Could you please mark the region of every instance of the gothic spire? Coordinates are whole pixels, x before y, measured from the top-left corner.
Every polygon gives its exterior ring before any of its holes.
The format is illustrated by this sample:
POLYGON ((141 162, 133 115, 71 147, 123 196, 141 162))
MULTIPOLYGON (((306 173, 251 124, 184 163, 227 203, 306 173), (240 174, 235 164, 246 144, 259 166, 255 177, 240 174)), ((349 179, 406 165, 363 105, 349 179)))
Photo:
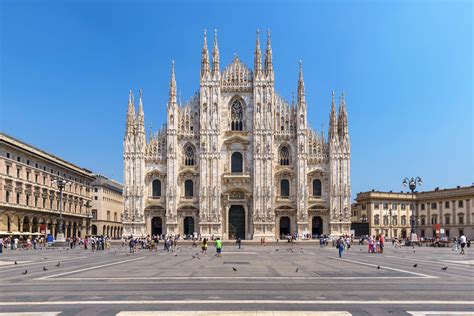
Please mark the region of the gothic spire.
POLYGON ((135 109, 134 104, 133 93, 131 89, 130 88, 128 102, 128 107, 126 119, 126 134, 130 134, 134 132, 135 120, 135 109))
POLYGON ((257 30, 256 42, 256 46, 254 56, 254 71, 256 75, 260 73, 262 70, 261 53, 259 37, 259 30, 257 30))
POLYGON ((145 134, 144 119, 144 114, 142 100, 142 91, 143 90, 139 89, 139 107, 137 115, 137 124, 138 132, 144 134, 145 134))
POLYGON ((270 30, 268 30, 267 33, 267 45, 265 55, 265 72, 267 76, 273 76, 273 68, 272 55, 272 51, 270 37, 270 30))
POLYGON ((209 61, 209 56, 207 42, 206 30, 204 30, 204 41, 202 50, 201 67, 201 77, 202 77, 209 73, 210 68, 209 61))
POLYGON ((215 30, 214 33, 214 45, 212 53, 213 54, 212 59, 212 71, 213 73, 217 73, 221 70, 218 69, 220 68, 219 63, 219 53, 217 39, 217 30, 215 30))
POLYGON ((174 60, 172 61, 172 65, 171 78, 169 88, 169 99, 168 106, 170 106, 176 104, 176 84, 174 66, 174 60))
POLYGON ((297 94, 298 105, 299 107, 304 105, 305 101, 305 89, 303 75, 302 62, 300 59, 299 66, 299 70, 298 89, 298 96, 297 94))
POLYGON ((339 126, 339 136, 342 137, 346 136, 348 133, 348 125, 347 114, 346 109, 344 92, 343 91, 340 98, 339 109, 339 120, 338 118, 339 126))
POLYGON ((332 139, 336 137, 337 135, 338 129, 338 125, 335 107, 334 95, 334 91, 332 91, 332 102, 330 115, 329 132, 329 139, 332 139))
POLYGON ((152 131, 152 123, 150 123, 149 134, 149 141, 151 141, 153 136, 152 131))

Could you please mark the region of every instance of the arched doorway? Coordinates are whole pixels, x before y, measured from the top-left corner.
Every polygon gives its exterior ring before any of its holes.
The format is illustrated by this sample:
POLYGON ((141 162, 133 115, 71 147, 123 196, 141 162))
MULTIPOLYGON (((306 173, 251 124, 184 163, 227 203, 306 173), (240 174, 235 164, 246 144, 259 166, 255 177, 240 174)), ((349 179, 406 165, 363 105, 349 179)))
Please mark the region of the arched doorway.
POLYGON ((401 232, 401 237, 402 239, 406 239, 407 237, 407 230, 406 229, 402 229, 401 232))
POLYGON ((322 226, 323 223, 321 217, 317 216, 314 216, 312 220, 312 235, 322 235, 323 231, 322 226))
POLYGON ((30 229, 29 224, 30 226, 29 218, 25 216, 23 220, 23 231, 21 232, 29 232, 30 229))
POLYGON ((192 235, 194 232, 194 218, 192 217, 185 217, 184 220, 184 235, 192 235))
POLYGON ((96 236, 97 234, 97 227, 96 225, 92 225, 91 228, 91 235, 96 236))
POLYGON ((231 205, 229 212, 228 220, 229 230, 229 239, 235 239, 239 238, 241 239, 245 239, 245 210, 243 206, 239 205, 231 205))
POLYGON ((156 235, 162 235, 163 233, 162 225, 162 221, 161 217, 154 217, 152 220, 152 235, 158 236, 156 235))
POLYGON ((290 221, 289 217, 285 216, 284 216, 280 218, 279 228, 280 226, 280 238, 283 238, 291 233, 290 226, 290 221))

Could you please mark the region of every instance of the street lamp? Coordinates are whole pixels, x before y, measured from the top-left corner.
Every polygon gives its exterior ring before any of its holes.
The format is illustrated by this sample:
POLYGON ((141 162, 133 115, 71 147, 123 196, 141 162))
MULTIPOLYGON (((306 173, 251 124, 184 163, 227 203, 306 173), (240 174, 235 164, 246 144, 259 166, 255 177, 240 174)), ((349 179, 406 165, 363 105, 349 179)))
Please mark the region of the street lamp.
POLYGON ((414 192, 416 189, 417 185, 420 186, 422 185, 422 179, 419 177, 409 179, 409 178, 405 177, 402 183, 404 187, 408 186, 411 191, 412 201, 412 206, 411 204, 412 211, 411 219, 410 221, 411 227, 410 240, 410 244, 413 240, 413 236, 415 233, 415 209, 414 196, 414 192))
POLYGON ((62 192, 66 185, 68 184, 72 184, 71 182, 66 180, 66 179, 59 177, 58 177, 51 182, 57 184, 57 186, 60 192, 60 198, 59 217, 59 227, 56 239, 55 241, 61 243, 61 242, 65 242, 65 238, 63 230, 63 219, 62 215, 63 209, 62 196, 62 192))
POLYGON ((92 215, 93 214, 89 211, 90 203, 89 201, 86 201, 84 204, 86 208, 86 235, 89 236, 90 236, 90 230, 92 215))

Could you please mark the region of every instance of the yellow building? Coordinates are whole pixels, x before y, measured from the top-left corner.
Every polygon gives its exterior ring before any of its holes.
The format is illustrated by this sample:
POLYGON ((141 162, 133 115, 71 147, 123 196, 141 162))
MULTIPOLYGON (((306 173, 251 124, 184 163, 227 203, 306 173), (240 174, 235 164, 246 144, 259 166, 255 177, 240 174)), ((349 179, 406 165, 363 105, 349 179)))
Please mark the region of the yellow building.
POLYGON ((412 205, 412 201, 415 206, 415 229, 418 237, 458 237, 463 233, 469 238, 474 237, 474 185, 469 186, 445 189, 437 189, 424 192, 415 192, 413 196, 409 193, 402 192, 398 193, 392 192, 370 191, 357 194, 356 203, 353 208, 352 217, 353 222, 368 222, 370 235, 376 235, 382 233, 389 237, 396 237, 405 238, 409 236, 412 205))
POLYGON ((99 235, 108 236, 112 238, 120 238, 122 235, 122 219, 124 207, 122 192, 122 184, 101 175, 96 175, 95 179, 92 183, 92 209, 91 213, 92 217, 91 235, 99 235))
POLYGON ((87 216, 91 202, 90 185, 94 179, 90 171, 75 165, 8 135, 0 133, 0 235, 25 236, 40 235, 45 236, 49 234, 57 236, 60 208, 60 191, 55 180, 64 178, 67 182, 62 193, 62 210, 64 222, 64 231, 65 237, 80 236, 84 237, 87 232, 87 216))

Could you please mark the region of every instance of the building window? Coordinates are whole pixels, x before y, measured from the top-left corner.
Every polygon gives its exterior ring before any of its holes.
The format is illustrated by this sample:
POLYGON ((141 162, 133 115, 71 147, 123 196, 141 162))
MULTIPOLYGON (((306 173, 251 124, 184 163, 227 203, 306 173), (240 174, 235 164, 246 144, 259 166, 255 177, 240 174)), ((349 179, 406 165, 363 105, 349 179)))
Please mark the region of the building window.
POLYGON ((35 181, 37 184, 38 180, 38 176, 39 175, 35 174, 35 181))
POLYGON ((243 171, 243 157, 241 153, 239 152, 234 152, 231 156, 231 172, 236 173, 242 173, 243 171))
POLYGON ((27 172, 26 175, 26 179, 29 181, 30 176, 30 172, 27 172))
POLYGON ((464 234, 464 233, 463 229, 459 229, 459 236, 465 235, 464 234))
POLYGON ((155 197, 161 197, 161 181, 157 179, 154 179, 152 183, 152 196, 155 197))
POLYGON ((395 203, 392 204, 392 209, 396 210, 397 208, 397 204, 395 203))
POLYGON ((463 200, 459 200, 458 202, 458 206, 459 208, 463 208, 463 200))
POLYGON ((20 178, 20 169, 17 169, 17 178, 20 178))
POLYGON ((389 224, 389 220, 388 216, 384 216, 383 220, 383 224, 384 226, 388 226, 389 224))
POLYGON ((46 178, 47 177, 43 176, 43 185, 46 185, 46 178))
POLYGON ((407 222, 406 220, 406 216, 402 216, 401 219, 401 224, 402 226, 406 226, 407 222))
POLYGON ((188 166, 193 166, 195 162, 195 154, 193 146, 189 145, 188 144, 185 148, 184 159, 185 157, 185 165, 188 166))
POLYGON ((92 219, 97 220, 97 210, 93 209, 91 212, 92 216, 92 219))
POLYGON ((421 237, 425 237, 425 230, 421 230, 421 237))
POLYGON ((193 181, 191 180, 186 180, 184 184, 185 186, 185 197, 192 197, 193 195, 193 181))
POLYGON ((290 163, 290 157, 289 150, 287 146, 283 146, 280 148, 279 155, 280 165, 289 165, 290 163))
POLYGON ((431 209, 437 209, 437 204, 438 203, 435 202, 431 203, 431 209))
POLYGON ((8 191, 6 191, 6 202, 9 203, 10 201, 10 192, 8 191))
POLYGON ((114 212, 114 221, 117 222, 117 212, 114 212))
POLYGON ((26 196, 26 205, 29 206, 29 197, 31 196, 27 195, 26 196))
POLYGON ((392 225, 398 225, 398 221, 397 216, 392 216, 392 225))
POLYGON ((29 159, 28 161, 27 159, 27 165, 31 164, 30 163, 29 159))
POLYGON ((401 205, 401 210, 406 210, 406 205, 407 204, 403 203, 401 205))
POLYGON ((450 231, 451 230, 447 229, 445 231, 445 236, 449 238, 450 236, 450 231))
POLYGON ((107 211, 107 221, 110 221, 110 211, 107 211))
POLYGON ((450 217, 449 216, 445 216, 445 225, 450 225, 450 217))
POLYGON ((21 159, 19 155, 17 158, 18 163, 19 162, 21 162, 21 159))
POLYGON ((7 158, 10 158, 10 153, 7 153, 7 158))
POLYGON ((451 202, 447 201, 445 203, 445 208, 448 209, 450 208, 450 203, 451 202))
POLYGON ((425 204, 423 204, 425 203, 421 204, 421 210, 425 210, 425 204))
POLYGON ((366 204, 362 204, 362 210, 366 210, 366 204))
POLYGON ((379 215, 375 215, 374 218, 374 225, 380 225, 380 217, 379 215))
POLYGON ((94 188, 94 192, 98 192, 98 188, 94 188))
MULTIPOLYGON (((321 181, 318 179, 314 179, 313 182, 313 196, 317 196, 318 197, 322 195, 322 188, 321 181)), ((365 209, 364 206, 363 209, 365 209)))
POLYGON ((46 198, 43 198, 43 208, 46 208, 46 198))
POLYGON ((98 196, 94 196, 94 200, 98 200, 98 196))
POLYGON ((16 203, 19 204, 20 204, 20 193, 17 193, 16 196, 16 203))
POLYGON ((459 214, 458 217, 458 223, 461 225, 465 224, 464 223, 464 216, 463 214, 459 214))
POLYGON ((7 165, 6 168, 6 174, 9 175, 10 175, 10 166, 7 165))
POLYGON ((423 215, 423 217, 421 217, 421 225, 424 226, 426 225, 426 219, 423 215))
POLYGON ((388 209, 388 203, 383 203, 383 209, 386 210, 388 209))
POLYGON ((280 195, 283 197, 289 197, 290 193, 290 189, 289 180, 285 179, 282 179, 280 182, 280 195))
POLYGON ((374 203, 374 209, 378 210, 379 208, 379 203, 374 203))
POLYGON ((437 224, 437 216, 432 216, 431 220, 431 224, 433 225, 437 224))
POLYGON ((231 130, 234 131, 242 131, 243 129, 243 108, 241 103, 239 100, 235 100, 232 104, 231 109, 231 130))

